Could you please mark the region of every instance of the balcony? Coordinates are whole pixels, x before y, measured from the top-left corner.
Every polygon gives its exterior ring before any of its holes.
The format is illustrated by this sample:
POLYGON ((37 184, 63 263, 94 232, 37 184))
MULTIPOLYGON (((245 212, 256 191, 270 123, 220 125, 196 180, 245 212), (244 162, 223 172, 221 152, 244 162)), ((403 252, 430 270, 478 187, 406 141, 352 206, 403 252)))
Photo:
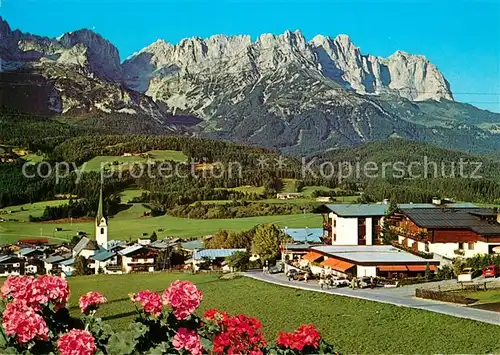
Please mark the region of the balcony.
POLYGON ((395 226, 390 226, 390 231, 400 236, 406 238, 410 238, 414 240, 421 241, 426 240, 429 235, 429 233, 424 231, 414 232, 410 231, 409 232, 407 228, 395 226))
POLYGON ((412 248, 414 247, 409 247, 401 244, 396 241, 394 241, 393 240, 392 245, 397 248, 405 251, 417 256, 421 257, 425 259, 432 259, 434 255, 431 253, 420 251, 417 249, 412 248))
POLYGON ((107 270, 117 272, 115 271, 120 271, 122 270, 122 266, 117 264, 113 264, 111 265, 107 265, 106 268, 107 270))

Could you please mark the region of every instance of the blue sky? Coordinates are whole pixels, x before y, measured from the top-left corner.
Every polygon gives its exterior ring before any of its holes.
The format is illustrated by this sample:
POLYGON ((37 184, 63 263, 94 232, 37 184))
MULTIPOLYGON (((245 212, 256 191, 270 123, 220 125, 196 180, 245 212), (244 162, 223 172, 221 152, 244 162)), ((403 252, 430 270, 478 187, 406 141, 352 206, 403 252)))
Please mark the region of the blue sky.
POLYGON ((82 28, 94 29, 117 46, 123 59, 160 38, 176 44, 182 38, 195 36, 204 37, 219 33, 228 34, 249 34, 254 38, 263 33, 282 33, 287 29, 300 29, 308 40, 318 34, 334 36, 340 33, 347 33, 362 52, 386 57, 399 49, 416 54, 424 54, 442 71, 449 82, 457 100, 470 103, 500 113, 500 1, 393 1, 326 1, 284 1, 268 0, 241 1, 101 0, 0 0, 0 15, 15 29, 36 34, 55 37, 65 32, 82 28))

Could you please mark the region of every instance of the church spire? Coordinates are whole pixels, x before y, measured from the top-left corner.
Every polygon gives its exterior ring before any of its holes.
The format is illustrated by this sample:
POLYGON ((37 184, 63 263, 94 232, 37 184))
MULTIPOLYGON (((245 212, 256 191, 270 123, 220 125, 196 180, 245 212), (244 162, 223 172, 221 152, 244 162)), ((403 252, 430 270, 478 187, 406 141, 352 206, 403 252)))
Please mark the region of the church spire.
POLYGON ((98 210, 96 218, 96 222, 98 226, 99 225, 104 217, 103 208, 103 188, 101 184, 100 193, 98 210))

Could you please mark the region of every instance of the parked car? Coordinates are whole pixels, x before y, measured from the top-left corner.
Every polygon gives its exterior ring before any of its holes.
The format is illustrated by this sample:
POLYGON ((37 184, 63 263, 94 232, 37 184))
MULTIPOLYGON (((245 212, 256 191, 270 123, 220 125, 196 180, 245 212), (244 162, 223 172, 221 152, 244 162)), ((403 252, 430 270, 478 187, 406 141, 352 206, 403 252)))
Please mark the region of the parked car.
POLYGON ((308 276, 309 281, 311 279, 311 275, 308 272, 300 270, 293 270, 292 276, 293 280, 301 281, 305 279, 307 273, 308 276))
POLYGON ((359 280, 359 284, 358 284, 360 288, 366 288, 370 287, 371 283, 370 281, 370 277, 363 277, 359 280))
POLYGON ((336 287, 342 287, 349 286, 350 284, 349 280, 343 277, 335 277, 333 278, 332 279, 331 284, 336 287))
POLYGON ((491 265, 484 267, 482 270, 482 274, 485 278, 490 277, 495 277, 500 276, 500 266, 498 265, 491 265))
POLYGON ((279 263, 278 262, 275 266, 269 267, 269 272, 270 274, 274 274, 284 272, 284 269, 283 264, 279 263))
POLYGON ((458 275, 457 280, 459 282, 472 282, 472 279, 474 271, 473 268, 467 267, 468 268, 464 268, 460 274, 458 275))

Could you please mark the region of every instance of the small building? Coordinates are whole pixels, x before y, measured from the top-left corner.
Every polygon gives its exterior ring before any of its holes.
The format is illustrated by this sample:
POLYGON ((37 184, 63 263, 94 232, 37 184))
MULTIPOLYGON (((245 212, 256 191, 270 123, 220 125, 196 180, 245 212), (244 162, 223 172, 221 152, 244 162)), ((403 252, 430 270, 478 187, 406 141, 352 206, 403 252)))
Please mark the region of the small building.
POLYGON ((302 197, 302 193, 278 193, 276 197, 278 199, 284 200, 289 199, 294 199, 302 197))
POLYGON ((429 259, 425 259, 392 246, 386 245, 368 245, 364 246, 317 246, 311 247, 310 251, 302 257, 303 259, 340 276, 350 276, 363 277, 367 276, 398 277, 410 277, 424 274, 428 265, 431 272, 436 271, 439 264, 439 260, 429 259))
POLYGON ((19 257, 15 255, 2 255, 0 258, 0 277, 23 275, 25 271, 24 270, 25 263, 24 259, 19 257))
POLYGON ((323 215, 323 228, 328 237, 328 239, 332 241, 332 245, 369 245, 380 244, 379 240, 381 236, 381 230, 383 219, 388 207, 386 204, 330 204, 323 205, 315 209, 313 213, 318 213, 323 215))
POLYGON ((73 257, 72 256, 71 252, 66 254, 59 255, 55 254, 50 256, 45 259, 43 259, 45 272, 47 273, 58 274, 62 272, 62 267, 60 264, 61 262, 69 259, 73 257))
POLYGON ((200 250, 196 250, 193 255, 192 260, 194 270, 198 270, 200 265, 204 263, 209 263, 211 269, 218 269, 220 268, 224 271, 231 271, 225 264, 225 258, 231 256, 237 252, 246 252, 246 249, 204 249, 200 250))
POLYGON ((138 244, 133 245, 119 251, 118 250, 118 255, 120 255, 122 260, 122 268, 123 272, 127 273, 134 272, 152 272, 154 271, 156 252, 142 245, 138 244))
POLYGON ((316 199, 317 202, 321 202, 325 203, 333 201, 332 200, 332 198, 328 196, 318 196, 316 199))
POLYGON ((75 259, 78 256, 82 256, 86 258, 86 259, 93 255, 99 250, 99 246, 98 246, 96 241, 89 238, 85 236, 80 239, 80 240, 75 246, 72 251, 72 255, 75 259))
POLYGON ((98 252, 88 258, 94 263, 94 269, 96 274, 100 273, 111 274, 123 274, 122 256, 115 252, 110 251, 102 249, 98 251, 98 252))
POLYGON ((323 228, 286 228, 281 231, 288 236, 293 242, 297 243, 301 243, 322 244, 323 242, 323 238, 324 232, 323 228))

